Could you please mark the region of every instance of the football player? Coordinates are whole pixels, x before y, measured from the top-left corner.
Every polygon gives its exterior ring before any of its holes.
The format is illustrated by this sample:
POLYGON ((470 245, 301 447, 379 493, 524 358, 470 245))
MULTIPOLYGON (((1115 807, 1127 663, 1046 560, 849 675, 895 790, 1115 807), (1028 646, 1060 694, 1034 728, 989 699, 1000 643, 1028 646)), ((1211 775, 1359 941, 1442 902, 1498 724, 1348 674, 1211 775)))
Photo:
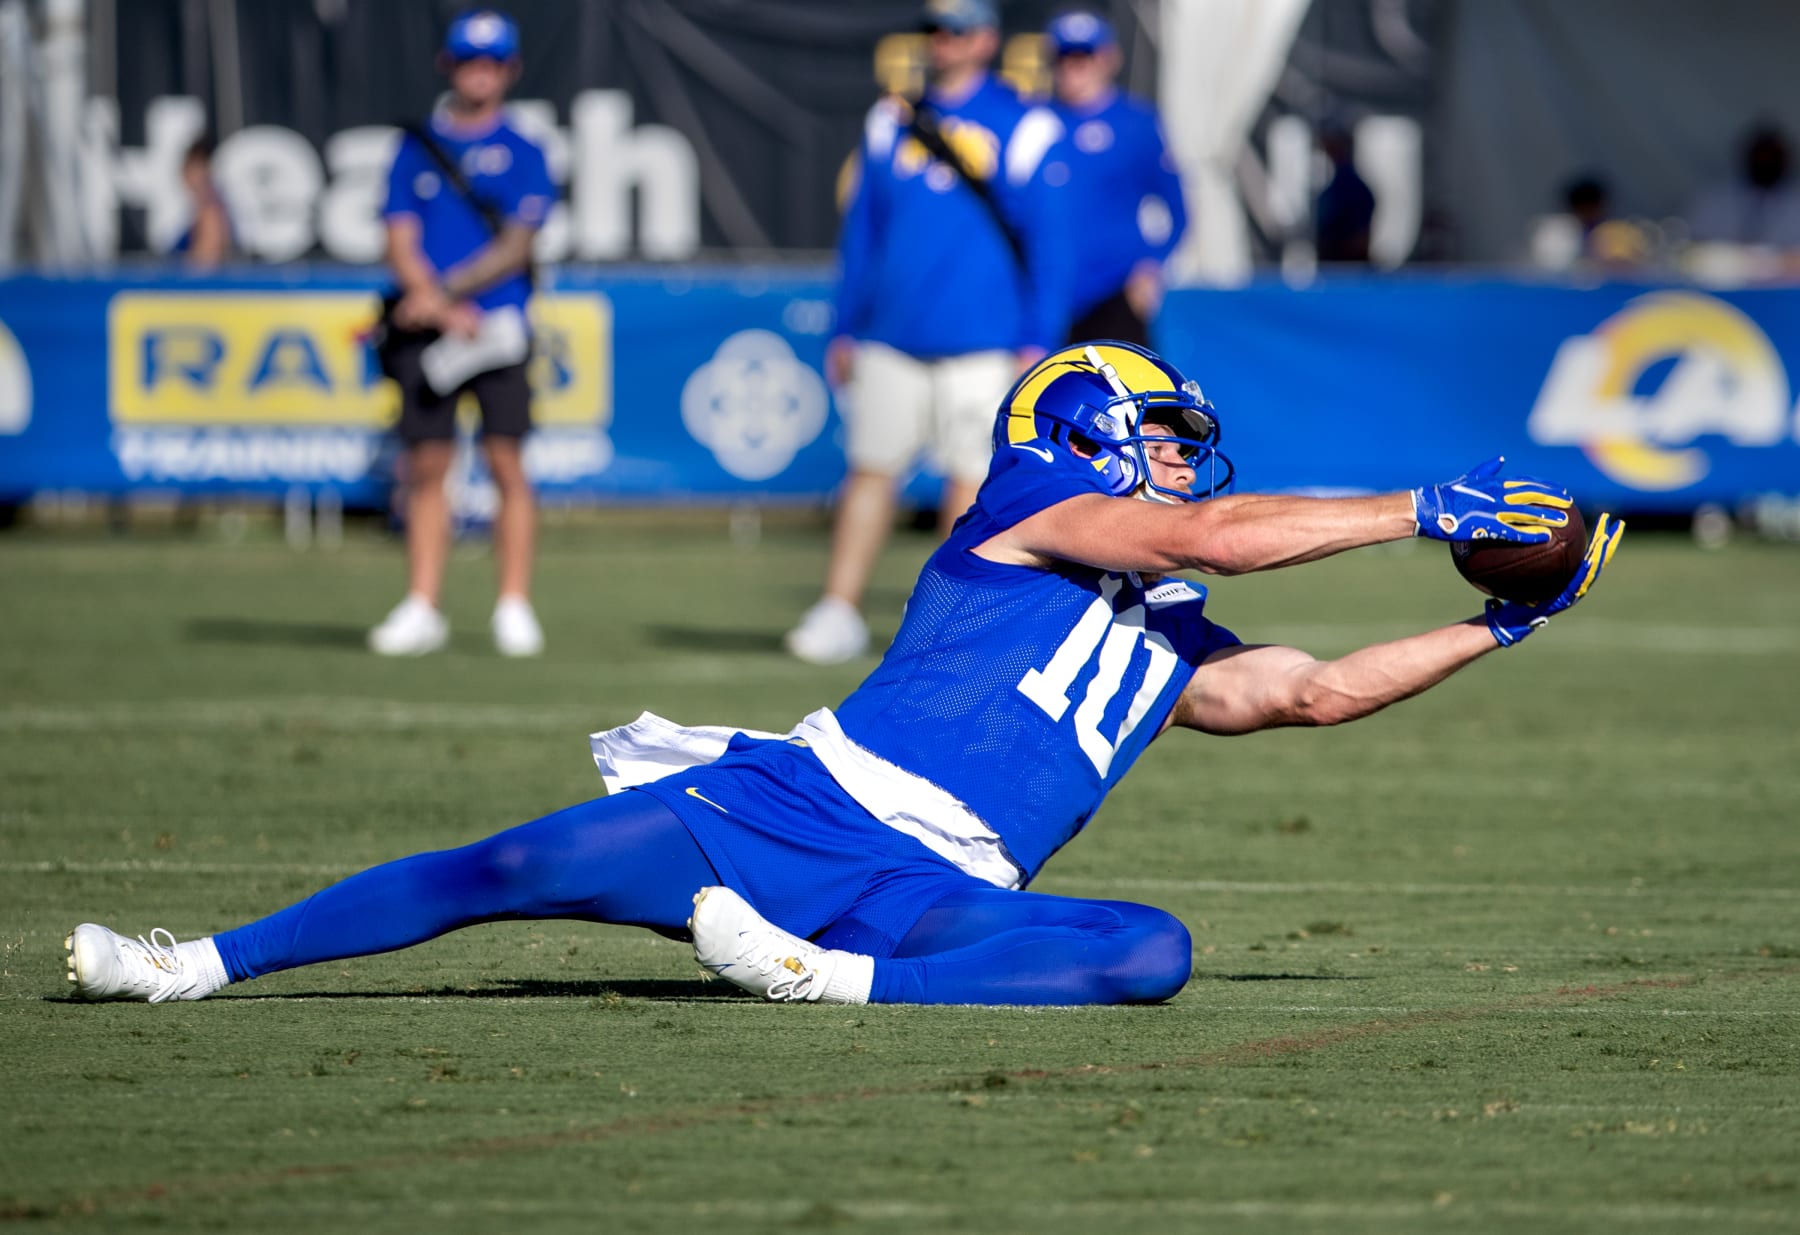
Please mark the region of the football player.
POLYGON ((456 850, 418 855, 364 871, 271 916, 213 937, 178 944, 163 930, 135 939, 86 923, 68 939, 70 978, 86 999, 186 1000, 280 969, 410 946, 466 925, 504 919, 570 918, 637 925, 693 939, 699 962, 751 992, 780 1001, 1035 1004, 1127 1003, 1169 999, 1191 974, 1190 936, 1176 917, 1148 905, 1058 897, 1023 890, 1056 851, 1076 835, 1150 742, 1173 726, 1228 736, 1276 726, 1342 724, 1424 691, 1485 654, 1517 642, 1587 593, 1620 540, 1621 524, 1601 515, 1579 575, 1558 598, 1535 607, 1494 601, 1472 619, 1323 662, 1291 648, 1248 644, 1206 616, 1207 589, 1172 572, 1225 575, 1295 565, 1363 545, 1415 536, 1538 542, 1566 521, 1571 497, 1551 483, 1498 476, 1497 460, 1449 483, 1381 496, 1336 499, 1226 494, 1232 476, 1214 407, 1173 366, 1136 346, 1112 342, 1067 347, 1028 370, 1005 399, 995 422, 993 463, 973 507, 923 569, 894 642, 875 672, 835 710, 817 710, 784 735, 681 728, 652 715, 592 739, 611 793, 456 850))

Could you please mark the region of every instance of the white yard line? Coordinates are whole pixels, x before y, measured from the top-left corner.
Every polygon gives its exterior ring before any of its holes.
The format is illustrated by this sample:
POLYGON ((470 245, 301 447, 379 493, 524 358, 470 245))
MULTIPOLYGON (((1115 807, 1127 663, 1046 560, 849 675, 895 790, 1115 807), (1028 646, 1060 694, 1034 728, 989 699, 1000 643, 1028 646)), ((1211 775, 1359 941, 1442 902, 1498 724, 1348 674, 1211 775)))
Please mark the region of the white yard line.
MULTIPOLYGON (((103 703, 87 705, 15 705, 0 707, 0 730, 74 732, 145 727, 163 731, 237 727, 290 723, 348 732, 417 729, 483 730, 489 729, 587 732, 612 721, 601 705, 515 705, 407 702, 395 700, 309 697, 283 700, 177 700, 160 703, 103 703)), ((624 723, 632 718, 620 717, 616 723, 624 723)))
MULTIPOLYGON (((593 704, 504 704, 473 702, 427 702, 387 699, 306 696, 290 698, 90 702, 0 705, 0 732, 82 732, 143 728, 159 731, 181 731, 280 725, 300 725, 338 732, 405 730, 492 730, 585 733, 632 721, 634 716, 601 700, 593 704)), ((684 662, 675 672, 652 675, 654 680, 684 684, 744 681, 749 676, 733 663, 719 659, 684 662)))
MULTIPOLYGON (((1723 1018, 1800 1017, 1800 1008, 1759 1010, 1641 1008, 1621 1006, 1551 1006, 1477 1010, 1471 1019, 1482 1019, 1498 1015, 1527 1017, 1558 1016, 1719 1017, 1723 1018)), ((1325 1005, 1221 1005, 1202 1001, 1202 1008, 1207 1015, 1227 1013, 1302 1015, 1312 1014, 1425 1015, 1467 1011, 1463 1005, 1425 1007, 1370 1005, 1347 1005, 1340 1007, 1325 1005)), ((1800 1101, 1792 1108, 1800 1113, 1800 1101)))
MULTIPOLYGON (((1331 1201, 1224 1200, 1211 1198, 1111 1198, 1101 1201, 1060 1201, 1038 1198, 1020 1200, 1011 1205, 960 1204, 891 1199, 834 1197, 825 1202, 831 1211, 859 1221, 904 1220, 948 1223, 1023 1214, 1024 1223, 1006 1219, 1007 1229, 1028 1229, 1044 1217, 1088 1217, 1103 1225, 1135 1212, 1143 1219, 1162 1217, 1269 1220, 1273 1222, 1431 1218, 1434 1228, 1451 1218, 1481 1217, 1554 1220, 1560 1226, 1571 1220, 1611 1224, 1634 1222, 1677 1223, 1704 1230, 1713 1222, 1787 1227, 1793 1222, 1792 1210, 1782 1207, 1690 1204, 1681 1202, 1555 1203, 1467 1198, 1446 1193, 1442 1200, 1375 1202, 1331 1201)), ((821 1203, 814 1200, 711 1199, 694 1202, 632 1200, 628 1204, 629 1213, 665 1213, 672 1220, 681 1217, 803 1222, 821 1203)), ((424 1203, 421 1212, 444 1217, 466 1214, 494 1214, 514 1218, 591 1212, 577 1202, 545 1198, 487 1203, 452 1201, 424 1203)), ((310 1206, 303 1202, 298 1209, 337 1212, 343 1205, 310 1206)), ((1124 1149, 1107 1157, 1124 1157, 1124 1149)))
MULTIPOLYGON (((1485 896, 1516 897, 1623 898, 1650 901, 1669 898, 1800 900, 1800 888, 1762 887, 1696 888, 1620 885, 1566 885, 1320 881, 1266 882, 1256 881, 1051 877, 1039 886, 1063 893, 1077 889, 1108 891, 1190 892, 1268 896, 1311 895, 1439 897, 1485 896)), ((336 863, 246 862, 202 862, 154 859, 119 859, 111 860, 66 860, 0 861, 0 874, 127 874, 212 875, 275 874, 345 876, 367 868, 363 865, 336 863)))
POLYGON ((107 861, 52 861, 0 862, 0 874, 161 874, 206 876, 274 874, 281 875, 345 876, 367 868, 348 864, 172 862, 155 860, 111 860, 107 861))
MULTIPOLYGON (((1292 895, 1399 896, 1425 897, 1487 895, 1492 896, 1658 899, 1670 897, 1737 898, 1788 900, 1800 899, 1800 889, 1772 887, 1695 888, 1619 885, 1555 885, 1309 881, 1277 882, 1135 878, 1052 878, 1043 882, 1061 893, 1070 889, 1177 892, 1281 896, 1292 895)), ((0 874, 104 874, 117 873, 195 875, 285 874, 348 875, 367 868, 361 865, 334 863, 244 862, 199 862, 153 859, 119 859, 115 860, 66 860, 0 861, 0 874)))
POLYGON ((1067 888, 1258 895, 1342 895, 1427 897, 1484 895, 1499 896, 1657 899, 1675 897, 1698 897, 1723 900, 1741 898, 1787 900, 1800 899, 1800 888, 1762 887, 1686 888, 1628 885, 1573 885, 1313 881, 1246 881, 1139 878, 1052 877, 1043 882, 1060 891, 1067 888))
MULTIPOLYGON (((1764 656, 1800 652, 1800 628, 1780 626, 1718 626, 1702 624, 1646 623, 1573 615, 1555 620, 1530 646, 1540 649, 1614 649, 1623 651, 1736 656, 1764 656)), ((1311 645, 1358 646, 1387 640, 1416 632, 1400 623, 1275 623, 1260 627, 1251 625, 1238 632, 1255 643, 1274 642, 1306 647, 1311 645)))

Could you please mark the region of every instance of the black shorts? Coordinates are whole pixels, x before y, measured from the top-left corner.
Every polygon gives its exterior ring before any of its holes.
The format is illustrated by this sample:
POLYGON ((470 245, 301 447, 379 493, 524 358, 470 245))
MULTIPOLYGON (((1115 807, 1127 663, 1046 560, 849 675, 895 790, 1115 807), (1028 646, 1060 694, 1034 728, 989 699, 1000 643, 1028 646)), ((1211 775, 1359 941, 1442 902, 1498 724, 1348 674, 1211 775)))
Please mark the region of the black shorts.
POLYGON ((1094 306, 1070 326, 1069 344, 1107 339, 1133 343, 1146 348, 1150 346, 1148 326, 1132 307, 1122 289, 1094 306))
POLYGON ((397 428, 400 439, 408 445, 429 441, 450 441, 456 437, 456 407, 462 393, 473 393, 480 408, 482 436, 522 438, 532 429, 527 364, 521 363, 477 374, 450 395, 438 395, 424 379, 419 358, 424 346, 397 347, 388 359, 389 370, 401 390, 401 413, 397 428))

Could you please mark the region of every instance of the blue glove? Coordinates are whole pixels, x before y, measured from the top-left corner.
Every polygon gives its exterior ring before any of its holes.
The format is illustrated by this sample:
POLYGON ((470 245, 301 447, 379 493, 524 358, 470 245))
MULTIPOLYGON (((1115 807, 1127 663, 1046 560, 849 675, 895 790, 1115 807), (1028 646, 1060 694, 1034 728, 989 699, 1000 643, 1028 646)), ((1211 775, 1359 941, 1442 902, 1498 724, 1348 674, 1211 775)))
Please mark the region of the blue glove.
POLYGON ((1626 524, 1610 514, 1601 514, 1599 518, 1578 571, 1562 593, 1548 601, 1537 604, 1496 600, 1487 601, 1485 616, 1489 628, 1501 648, 1510 647, 1547 623, 1550 617, 1566 610, 1582 599, 1602 572, 1622 537, 1626 524))
POLYGON ((1495 457, 1451 482, 1412 490, 1417 535, 1444 541, 1494 540, 1522 544, 1545 543, 1551 539, 1553 529, 1566 525, 1573 500, 1565 488, 1527 477, 1503 479, 1497 477, 1504 457, 1495 457))

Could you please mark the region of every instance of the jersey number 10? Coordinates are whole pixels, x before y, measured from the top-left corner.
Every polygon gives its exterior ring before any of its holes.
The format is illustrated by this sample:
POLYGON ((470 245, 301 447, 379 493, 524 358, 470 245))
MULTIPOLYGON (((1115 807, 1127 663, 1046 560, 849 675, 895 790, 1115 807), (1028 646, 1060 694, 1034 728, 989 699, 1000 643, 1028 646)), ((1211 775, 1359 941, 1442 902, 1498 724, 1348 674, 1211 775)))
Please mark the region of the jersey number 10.
POLYGON ((1070 692, 1077 678, 1098 651, 1099 663, 1073 719, 1080 747, 1104 780, 1115 756, 1141 722, 1174 673, 1179 659, 1164 635, 1145 629, 1145 608, 1140 602, 1117 612, 1113 606, 1124 580, 1110 575, 1100 581, 1101 595, 1094 600, 1044 668, 1027 670, 1016 688, 1058 723, 1071 705, 1070 692), (1149 665, 1118 729, 1116 740, 1109 742, 1098 729, 1141 642, 1149 655, 1149 665))

